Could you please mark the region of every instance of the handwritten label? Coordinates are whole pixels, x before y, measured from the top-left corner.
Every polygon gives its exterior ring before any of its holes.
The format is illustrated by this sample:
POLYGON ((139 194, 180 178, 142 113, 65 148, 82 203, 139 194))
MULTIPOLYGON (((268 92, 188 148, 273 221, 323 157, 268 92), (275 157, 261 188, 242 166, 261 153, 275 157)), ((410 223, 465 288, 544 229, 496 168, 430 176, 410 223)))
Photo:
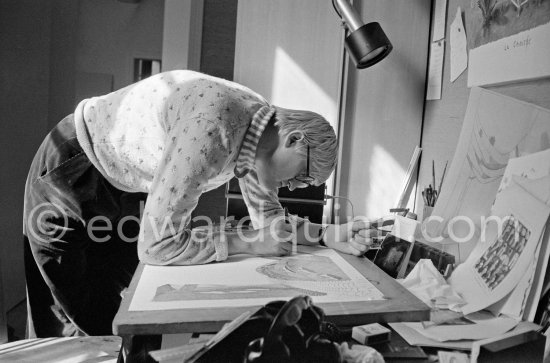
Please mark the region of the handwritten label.
POLYGON ((511 44, 509 43, 505 43, 504 46, 504 50, 507 51, 511 49, 509 48, 522 48, 522 47, 526 48, 532 45, 532 39, 528 34, 524 39, 520 40, 514 40, 511 44))

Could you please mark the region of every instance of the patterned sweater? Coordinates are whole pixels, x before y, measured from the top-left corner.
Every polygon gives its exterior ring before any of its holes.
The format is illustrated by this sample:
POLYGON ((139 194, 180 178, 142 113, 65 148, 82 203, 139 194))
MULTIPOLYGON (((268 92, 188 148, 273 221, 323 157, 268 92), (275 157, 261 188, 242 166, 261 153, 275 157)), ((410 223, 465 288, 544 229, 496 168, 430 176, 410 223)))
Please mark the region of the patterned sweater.
POLYGON ((224 184, 236 174, 255 229, 265 226, 274 218, 283 214, 276 190, 268 190, 259 184, 257 176, 252 168, 259 139, 274 110, 261 96, 238 84, 192 71, 172 71, 156 75, 106 95, 83 100, 75 109, 75 122, 78 141, 93 164, 112 185, 123 191, 148 193, 141 221, 138 241, 141 258, 156 264, 196 264, 226 260, 228 253, 227 243, 222 236, 188 228, 192 213, 201 194, 224 184))

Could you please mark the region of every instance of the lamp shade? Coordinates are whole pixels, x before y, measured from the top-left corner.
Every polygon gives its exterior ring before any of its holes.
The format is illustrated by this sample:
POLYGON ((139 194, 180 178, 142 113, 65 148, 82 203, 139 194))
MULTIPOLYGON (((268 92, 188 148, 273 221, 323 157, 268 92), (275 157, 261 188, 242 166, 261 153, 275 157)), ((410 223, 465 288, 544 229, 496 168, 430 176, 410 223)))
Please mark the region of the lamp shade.
POLYGON ((393 48, 391 43, 385 34, 378 22, 372 22, 363 25, 348 35, 345 40, 345 46, 356 67, 361 69, 369 67, 377 63, 386 57, 390 53, 393 48))

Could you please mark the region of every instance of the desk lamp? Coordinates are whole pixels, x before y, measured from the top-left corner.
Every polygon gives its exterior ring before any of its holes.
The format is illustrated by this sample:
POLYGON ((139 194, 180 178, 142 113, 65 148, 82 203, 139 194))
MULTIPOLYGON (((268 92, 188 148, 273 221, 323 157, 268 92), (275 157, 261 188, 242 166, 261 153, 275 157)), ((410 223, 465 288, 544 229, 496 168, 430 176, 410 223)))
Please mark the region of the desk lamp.
POLYGON ((336 12, 342 20, 349 32, 345 40, 345 46, 356 67, 360 69, 369 67, 377 63, 386 57, 391 51, 393 47, 389 40, 386 36, 378 22, 373 22, 364 24, 354 7, 350 4, 349 0, 331 0, 336 12))

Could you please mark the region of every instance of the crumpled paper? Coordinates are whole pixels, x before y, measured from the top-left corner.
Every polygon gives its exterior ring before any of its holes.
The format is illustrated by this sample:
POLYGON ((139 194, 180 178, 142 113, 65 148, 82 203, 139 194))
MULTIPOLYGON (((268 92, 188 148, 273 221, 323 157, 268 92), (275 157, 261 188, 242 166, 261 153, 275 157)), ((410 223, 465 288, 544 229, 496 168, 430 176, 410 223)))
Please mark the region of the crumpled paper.
POLYGON ((383 356, 377 351, 373 348, 367 346, 361 345, 354 345, 350 348, 347 342, 343 342, 345 343, 340 344, 340 351, 343 358, 344 362, 349 363, 385 363, 383 356))
POLYGON ((435 267, 430 259, 422 259, 417 262, 415 266, 405 279, 398 281, 406 288, 426 304, 435 308, 448 309, 460 312, 460 306, 466 304, 465 300, 461 298, 459 294, 454 291, 435 267))

